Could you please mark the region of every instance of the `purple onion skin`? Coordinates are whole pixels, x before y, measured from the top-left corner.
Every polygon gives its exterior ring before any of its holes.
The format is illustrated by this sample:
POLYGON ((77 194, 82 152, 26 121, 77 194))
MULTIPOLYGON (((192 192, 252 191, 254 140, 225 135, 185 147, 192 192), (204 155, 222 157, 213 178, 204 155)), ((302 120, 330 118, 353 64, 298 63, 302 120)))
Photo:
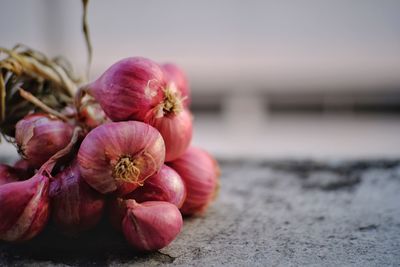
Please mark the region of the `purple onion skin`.
POLYGON ((193 128, 192 123, 192 116, 189 110, 185 109, 176 114, 165 114, 161 117, 158 118, 153 116, 148 118, 147 122, 158 130, 161 134, 163 138, 165 143, 166 151, 165 161, 171 161, 179 157, 185 152, 191 141, 192 137, 193 128))
POLYGON ((189 147, 183 155, 174 161, 168 163, 168 165, 174 169, 181 177, 185 184, 187 191, 187 196, 183 205, 179 210, 185 215, 201 214, 205 212, 210 203, 214 199, 218 186, 218 182, 219 170, 218 165, 214 159, 208 153, 201 149, 194 147, 189 147))
POLYGON ((131 192, 143 183, 150 176, 159 171, 165 159, 165 147, 164 142, 159 132, 151 126, 141 122, 133 121, 125 122, 113 122, 104 124, 91 131, 85 138, 82 143, 78 153, 78 161, 82 176, 88 184, 102 194, 115 193, 120 196, 125 195, 131 192), (135 167, 135 175, 127 178, 116 174, 116 170, 123 170, 119 167, 122 160, 128 158, 135 167))
POLYGON ((160 171, 149 178, 145 182, 144 186, 138 188, 131 193, 124 197, 127 199, 133 199, 140 203, 147 201, 164 201, 173 204, 179 208, 182 206, 184 201, 186 197, 186 189, 184 184, 181 178, 178 173, 171 168, 165 165, 163 165, 160 171))
POLYGON ((49 216, 49 199, 48 195, 49 185, 49 178, 41 174, 37 174, 27 181, 13 182, 0 186, 0 240, 12 242, 25 241, 31 239, 41 232, 47 223, 49 216))
POLYGON ((161 67, 164 72, 165 79, 167 82, 167 84, 174 83, 177 88, 180 92, 182 98, 184 98, 183 103, 185 108, 189 107, 191 102, 191 98, 189 84, 186 76, 183 70, 176 65, 171 63, 168 63, 161 65, 161 67))
POLYGON ((183 223, 182 216, 177 207, 171 203, 160 201, 150 201, 139 204, 132 200, 128 200, 126 214, 122 222, 122 228, 124 236, 130 245, 137 251, 155 251, 164 247, 171 243, 181 231, 183 223))
POLYGON ((73 131, 73 127, 67 123, 44 114, 33 114, 25 117, 16 124, 16 140, 23 157, 28 161, 30 166, 34 168, 38 168, 44 164, 49 158, 68 144, 71 139, 73 131))
POLYGON ((79 167, 76 162, 74 162, 57 175, 50 185, 50 192, 52 211, 52 217, 55 224, 62 232, 68 235, 73 236, 92 228, 99 222, 102 216, 105 204, 105 201, 103 196, 91 188, 82 178, 80 174, 79 167))
POLYGON ((115 121, 136 120, 143 121, 146 114, 156 105, 162 100, 162 90, 165 86, 164 75, 162 70, 158 64, 149 59, 138 57, 131 57, 119 61, 114 64, 108 69, 95 81, 87 86, 88 91, 96 100, 99 103, 106 114, 111 120, 115 121))

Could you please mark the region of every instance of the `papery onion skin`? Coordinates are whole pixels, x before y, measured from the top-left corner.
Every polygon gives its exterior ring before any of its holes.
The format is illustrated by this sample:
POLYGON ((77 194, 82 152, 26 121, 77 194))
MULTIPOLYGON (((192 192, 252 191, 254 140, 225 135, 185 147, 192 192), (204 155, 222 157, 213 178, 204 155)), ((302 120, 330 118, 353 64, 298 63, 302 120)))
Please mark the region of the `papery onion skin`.
POLYGON ((101 106, 104 111, 109 118, 114 121, 135 120, 143 121, 145 116, 149 110, 159 103, 162 98, 162 90, 165 86, 164 76, 163 72, 158 64, 149 59, 138 57, 130 57, 119 61, 114 64, 108 69, 95 81, 87 86, 87 90, 96 100, 101 106))
POLYGON ((185 184, 187 191, 187 196, 185 201, 180 210, 184 215, 191 215, 204 213, 210 203, 214 197, 216 193, 218 182, 218 170, 216 162, 208 153, 201 149, 194 147, 189 147, 183 155, 174 161, 168 163, 181 177, 185 184))
POLYGON ((69 106, 65 106, 61 111, 61 115, 62 114, 68 118, 70 118, 71 119, 76 117, 77 113, 77 111, 75 107, 71 105, 67 105, 69 106))
POLYGON ((147 121, 150 125, 154 126, 161 134, 164 140, 166 148, 166 152, 165 161, 171 161, 177 158, 183 154, 191 142, 193 129, 192 121, 192 117, 191 112, 185 109, 177 114, 166 114, 159 118, 153 117, 147 121))
POLYGON ((41 174, 37 174, 27 181, 13 182, 0 186, 0 239, 6 241, 15 242, 28 240, 40 233, 47 223, 49 216, 49 196, 48 198, 49 181, 48 177, 41 174))
POLYGON ((182 179, 176 171, 169 167, 165 165, 163 165, 160 171, 149 178, 145 182, 144 186, 138 188, 131 193, 124 197, 128 199, 133 199, 140 203, 147 201, 165 201, 175 205, 179 208, 182 206, 186 198, 186 188, 182 179))
POLYGON ((124 195, 130 193, 144 182, 150 176, 159 171, 165 159, 165 147, 164 142, 159 132, 151 126, 141 122, 135 121, 129 121, 125 122, 113 122, 104 124, 94 129, 86 136, 81 145, 78 154, 78 162, 82 176, 87 183, 99 192, 105 194, 115 192, 119 195, 124 195))
POLYGON ((0 164, 0 186, 7 183, 14 182, 22 180, 29 178, 29 174, 24 170, 20 168, 16 168, 5 164, 0 164))
POLYGON ((190 90, 188 81, 186 75, 182 69, 176 65, 172 63, 166 63, 160 66, 163 69, 165 78, 168 84, 174 83, 174 84, 180 92, 181 96, 183 99, 183 103, 185 108, 189 108, 191 101, 190 90))
POLYGON ((80 175, 79 167, 75 161, 57 175, 53 181, 51 181, 49 194, 51 199, 52 213, 52 217, 55 224, 62 232, 68 235, 73 236, 92 228, 99 222, 102 216, 105 204, 104 196, 97 192, 88 185, 86 183, 80 175))
POLYGON ((127 200, 127 211, 122 223, 122 229, 125 237, 129 244, 137 251, 154 251, 163 248, 172 242, 180 232, 182 228, 183 222, 181 214, 176 206, 170 203, 161 201, 150 201, 139 204, 132 200, 127 200))
POLYGON ((111 121, 107 116, 104 111, 101 107, 99 103, 95 102, 94 99, 90 98, 88 99, 80 100, 84 102, 79 105, 79 111, 77 114, 77 118, 80 123, 81 126, 87 130, 91 131, 90 130, 95 128, 100 125, 111 121))
POLYGON ((72 126, 60 120, 44 114, 33 114, 25 117, 16 124, 16 142, 23 157, 25 159, 29 162, 30 166, 34 168, 38 168, 43 164, 54 154, 68 144, 72 136, 73 130, 72 126))

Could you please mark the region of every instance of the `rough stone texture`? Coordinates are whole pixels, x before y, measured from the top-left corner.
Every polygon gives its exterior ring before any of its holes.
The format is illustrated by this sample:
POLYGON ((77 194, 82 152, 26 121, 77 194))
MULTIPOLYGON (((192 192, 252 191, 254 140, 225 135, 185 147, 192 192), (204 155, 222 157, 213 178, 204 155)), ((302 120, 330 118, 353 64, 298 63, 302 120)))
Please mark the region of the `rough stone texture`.
POLYGON ((145 255, 138 255, 131 251, 120 235, 110 230, 106 222, 93 231, 77 239, 67 239, 60 236, 51 228, 34 240, 25 244, 15 245, 0 243, 0 265, 94 266, 154 266, 168 264, 180 266, 194 265, 199 266, 294 266, 303 265, 328 266, 400 266, 400 161, 341 162, 319 163, 306 161, 298 162, 268 162, 222 161, 221 191, 219 197, 203 217, 186 219, 183 232, 171 245, 158 252, 145 255))

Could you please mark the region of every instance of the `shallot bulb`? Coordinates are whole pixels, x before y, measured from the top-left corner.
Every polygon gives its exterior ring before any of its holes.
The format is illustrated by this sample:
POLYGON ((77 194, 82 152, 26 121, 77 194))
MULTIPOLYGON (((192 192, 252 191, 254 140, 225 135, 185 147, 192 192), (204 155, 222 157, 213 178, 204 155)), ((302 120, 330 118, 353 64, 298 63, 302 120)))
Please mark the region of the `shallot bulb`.
POLYGON ((154 251, 163 248, 172 242, 180 232, 182 228, 183 222, 181 214, 176 206, 170 203, 161 201, 150 201, 139 204, 133 200, 127 200, 126 203, 127 209, 126 214, 122 222, 122 229, 125 237, 129 244, 137 251, 154 251))
POLYGON ((92 130, 85 138, 82 143, 78 152, 78 161, 82 177, 88 184, 99 192, 105 194, 115 192, 119 195, 124 195, 132 191, 144 183, 147 178, 159 171, 164 161, 165 155, 165 147, 164 142, 159 132, 151 126, 141 122, 133 121, 125 122, 113 122, 104 124, 92 130))
POLYGON ((165 79, 169 85, 174 84, 180 93, 180 95, 182 99, 184 107, 188 108, 191 102, 190 94, 190 90, 188 82, 188 81, 185 74, 183 70, 176 65, 171 63, 168 63, 161 65, 161 67, 164 72, 165 79))
POLYGON ((192 116, 189 110, 185 109, 181 109, 183 104, 176 102, 169 102, 168 98, 167 96, 165 101, 155 108, 154 113, 149 113, 146 119, 146 122, 155 127, 161 134, 164 140, 166 148, 166 152, 165 161, 171 161, 182 155, 190 144, 192 137, 192 116))
POLYGON ((189 145, 192 137, 192 116, 189 110, 184 108, 180 91, 171 83, 163 91, 163 98, 161 102, 148 113, 145 119, 145 122, 155 127, 161 134, 165 142, 166 150, 166 161, 171 161, 177 158, 184 153, 184 152, 189 145))
POLYGON ((19 151, 24 159, 28 161, 31 167, 38 168, 48 160, 55 153, 66 146, 71 139, 73 131, 73 127, 67 123, 60 120, 44 114, 33 114, 25 117, 16 124, 16 142, 19 148, 19 151))
POLYGON ((35 175, 31 178, 27 180, 7 183, 0 186, 0 240, 11 241, 11 242, 28 240, 40 233, 47 223, 49 216, 49 177, 51 172, 59 159, 68 154, 77 141, 79 135, 80 129, 76 128, 73 132, 72 136, 68 143, 65 147, 58 151, 46 161, 35 175))
POLYGON ((204 212, 214 197, 217 189, 219 170, 216 161, 206 152, 198 148, 193 147, 189 147, 183 155, 177 159, 169 163, 169 164, 181 177, 185 184, 187 191, 187 197, 181 209, 182 214, 187 215, 192 215, 204 212))
POLYGON ((50 192, 52 211, 52 218, 58 228, 68 235, 75 235, 80 232, 85 231, 95 226, 101 218, 103 211, 105 202, 104 197, 89 186, 82 178, 79 171, 79 167, 75 161, 70 165, 57 175, 50 185, 50 192))
POLYGON ((5 164, 0 164, 0 186, 11 182, 15 182, 20 180, 24 180, 28 178, 29 178, 29 174, 24 170, 20 168, 12 167, 5 164))
POLYGON ((182 206, 184 201, 186 197, 186 189, 181 177, 180 177, 178 173, 171 168, 165 165, 163 165, 160 171, 149 178, 145 181, 144 186, 138 188, 124 198, 133 199, 139 203, 147 201, 165 201, 175 205, 179 208, 182 206))
POLYGON ((109 118, 114 121, 133 120, 138 120, 143 121, 146 114, 160 101, 162 90, 165 86, 163 72, 157 63, 145 58, 139 57, 132 57, 121 60, 114 64, 108 69, 95 81, 86 87, 86 91, 95 98, 109 118))
POLYGON ((30 179, 25 181, 15 182, 8 183, 0 186, 0 239, 6 241, 23 241, 31 239, 39 233, 43 229, 47 222, 49 217, 49 200, 48 196, 49 180, 45 175, 38 173, 30 179))

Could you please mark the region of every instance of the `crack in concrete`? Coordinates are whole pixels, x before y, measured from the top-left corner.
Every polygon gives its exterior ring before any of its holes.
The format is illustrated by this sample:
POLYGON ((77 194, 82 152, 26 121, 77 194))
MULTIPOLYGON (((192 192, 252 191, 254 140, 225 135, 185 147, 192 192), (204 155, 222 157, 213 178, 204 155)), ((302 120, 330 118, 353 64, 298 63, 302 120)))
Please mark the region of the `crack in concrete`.
POLYGON ((155 252, 161 257, 157 258, 157 262, 158 261, 162 263, 172 263, 180 256, 172 256, 167 253, 162 252, 160 251, 155 252))

